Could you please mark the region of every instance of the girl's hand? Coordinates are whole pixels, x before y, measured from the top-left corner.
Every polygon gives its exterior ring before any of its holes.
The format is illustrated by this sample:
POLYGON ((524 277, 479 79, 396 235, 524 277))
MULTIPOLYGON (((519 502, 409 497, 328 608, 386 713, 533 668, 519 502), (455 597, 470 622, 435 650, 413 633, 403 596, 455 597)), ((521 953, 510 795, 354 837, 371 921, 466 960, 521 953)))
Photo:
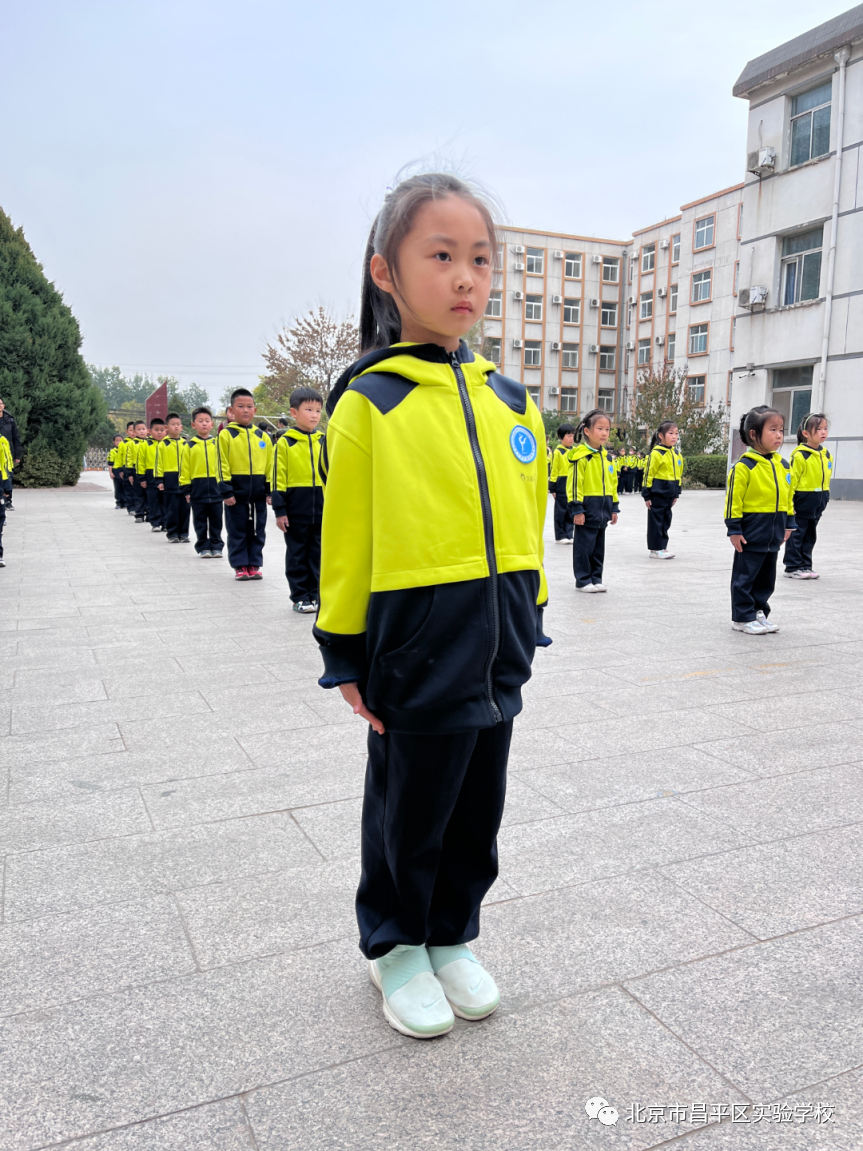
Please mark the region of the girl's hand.
POLYGON ((645 503, 646 508, 650 509, 652 501, 650 500, 646 500, 645 503))
POLYGON ((276 516, 276 525, 280 531, 285 532, 289 525, 289 521, 286 515, 276 516))
POLYGON ((360 693, 356 682, 338 685, 344 700, 351 705, 353 712, 367 720, 379 736, 383 734, 385 730, 381 720, 367 709, 360 693))
POLYGON ((784 535, 784 540, 787 542, 790 537, 796 529, 786 529, 784 535))
POLYGON ((678 501, 676 497, 673 501, 671 506, 674 507, 678 501))
POLYGON ((585 522, 585 514, 581 512, 581 514, 573 516, 573 523, 579 526, 583 526, 585 522))
POLYGON ((618 521, 618 513, 613 513, 610 521, 612 525, 616 525, 618 521))
POLYGON ((224 499, 225 506, 232 506, 236 505, 236 498, 232 496, 224 499))
POLYGON ((734 534, 729 536, 730 542, 737 552, 743 552, 743 547, 747 542, 742 534, 734 534))
POLYGON ((187 503, 190 503, 190 495, 186 495, 185 498, 187 503))

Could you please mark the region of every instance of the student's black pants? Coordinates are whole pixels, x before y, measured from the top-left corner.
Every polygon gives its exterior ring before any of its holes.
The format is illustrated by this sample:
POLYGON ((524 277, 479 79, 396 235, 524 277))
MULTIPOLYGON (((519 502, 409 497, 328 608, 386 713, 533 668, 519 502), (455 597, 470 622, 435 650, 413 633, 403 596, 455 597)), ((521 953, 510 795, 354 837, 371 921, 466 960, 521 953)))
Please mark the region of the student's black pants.
POLYGON ((733 622, 749 622, 755 620, 757 611, 761 611, 768 617, 770 612, 769 599, 774 590, 776 576, 777 552, 758 552, 745 550, 734 554, 731 583, 732 617, 733 622))
POLYGON ((621 474, 622 476, 623 484, 625 492, 632 493, 633 487, 633 474, 631 469, 621 474))
POLYGON ((134 472, 131 488, 133 495, 133 508, 136 517, 146 517, 147 513, 147 504, 146 489, 140 486, 145 477, 134 472))
POLYGON ((572 539, 573 525, 571 516, 567 514, 568 502, 566 493, 556 492, 554 510, 554 530, 555 540, 572 539))
POLYGON ((497 836, 504 807, 507 762, 512 731, 512 720, 490 728, 455 734, 406 734, 387 731, 382 737, 370 729, 362 818, 362 869, 356 904, 361 950, 368 959, 382 957, 398 944, 445 946, 468 942, 479 935, 480 904, 498 875, 497 836))
POLYGON ((292 602, 301 602, 308 598, 317 603, 319 587, 321 544, 321 523, 299 523, 291 519, 285 532, 286 556, 285 568, 292 602))
POLYGON ((148 476, 147 481, 146 495, 148 520, 152 526, 161 528, 163 523, 164 505, 164 492, 159 490, 158 482, 148 476))
POLYGON ((642 482, 644 473, 643 469, 636 469, 634 476, 633 490, 636 492, 640 492, 642 487, 642 482))
POLYGON ((667 549, 669 538, 669 532, 672 520, 672 506, 671 501, 653 496, 651 500, 651 506, 647 510, 647 548, 652 551, 659 551, 667 549))
POLYGON ((3 553, 2 536, 6 521, 6 503, 9 497, 4 488, 0 495, 0 559, 3 559, 3 553))
POLYGON ((221 553, 224 545, 221 534, 223 518, 222 510, 223 506, 221 501, 206 502, 192 500, 191 509, 196 536, 195 550, 199 553, 205 550, 221 553))
POLYGON ((234 505, 225 505, 225 519, 227 535, 229 563, 234 570, 246 567, 261 567, 263 560, 263 550, 265 542, 267 511, 268 507, 265 497, 259 500, 242 502, 238 500, 234 505))
POLYGON ((817 538, 817 527, 820 517, 812 518, 803 518, 797 515, 796 519, 797 529, 791 535, 785 545, 783 561, 786 571, 812 570, 813 551, 817 538))
POLYGON ((164 521, 167 535, 169 539, 187 537, 189 533, 190 505, 183 494, 178 491, 166 491, 164 493, 164 521))
POLYGON ((606 527, 599 528, 575 524, 573 538, 573 567, 577 588, 592 584, 600 584, 602 580, 604 561, 606 527))
POLYGON ((125 482, 122 472, 114 468, 113 475, 113 484, 115 499, 115 503, 117 507, 126 507, 126 489, 128 486, 125 482))

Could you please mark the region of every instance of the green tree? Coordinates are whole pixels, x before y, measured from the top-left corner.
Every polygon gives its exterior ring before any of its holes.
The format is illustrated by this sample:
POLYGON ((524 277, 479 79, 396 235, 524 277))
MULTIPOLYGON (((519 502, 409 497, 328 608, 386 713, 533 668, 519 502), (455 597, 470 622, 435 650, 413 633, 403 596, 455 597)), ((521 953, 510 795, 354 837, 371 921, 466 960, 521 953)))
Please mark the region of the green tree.
POLYGON ((145 401, 157 385, 149 375, 139 373, 129 376, 124 375, 118 366, 102 367, 88 363, 87 367, 94 385, 103 393, 109 409, 116 410, 130 403, 143 407, 145 401))
POLYGON ((107 408, 103 394, 95 387, 80 352, 81 336, 77 321, 54 285, 47 279, 24 236, 23 229, 14 227, 8 216, 0 208, 0 395, 17 421, 25 451, 17 478, 23 485, 76 483, 90 435, 105 419, 107 408))
POLYGON ((641 369, 638 374, 633 423, 629 438, 632 443, 646 443, 661 422, 671 419, 677 423, 680 433, 680 451, 686 456, 722 451, 728 446, 723 411, 703 404, 693 393, 687 381, 688 369, 686 365, 676 369, 666 365, 661 369, 641 369))

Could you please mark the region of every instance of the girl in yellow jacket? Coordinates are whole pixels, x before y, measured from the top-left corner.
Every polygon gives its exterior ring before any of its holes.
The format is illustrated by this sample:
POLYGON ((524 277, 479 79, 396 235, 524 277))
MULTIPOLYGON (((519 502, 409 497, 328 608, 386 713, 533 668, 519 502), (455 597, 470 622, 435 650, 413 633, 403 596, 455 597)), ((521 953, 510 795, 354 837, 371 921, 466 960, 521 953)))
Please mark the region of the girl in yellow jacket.
POLYGON ((679 430, 676 422, 669 420, 661 422, 651 440, 648 453, 646 472, 642 487, 642 496, 648 511, 647 524, 647 544, 650 558, 674 559, 674 553, 668 551, 669 533, 672 517, 672 509, 680 496, 683 461, 677 449, 679 430))
POLYGON ((602 582, 605 548, 605 532, 609 523, 616 524, 619 510, 616 465, 605 448, 610 432, 610 418, 602 410, 594 409, 582 418, 575 433, 576 444, 569 454, 571 470, 567 478, 568 509, 574 526, 573 545, 573 566, 577 590, 587 593, 606 592, 607 588, 602 582))
POLYGON ((479 934, 480 903, 497 876, 496 836, 502 813, 512 725, 537 644, 543 644, 540 609, 547 597, 542 564, 542 532, 547 500, 544 422, 524 386, 499 374, 494 364, 473 353, 462 338, 485 312, 498 245, 490 209, 471 188, 451 175, 432 173, 406 179, 388 194, 371 230, 364 265, 360 328, 364 354, 339 380, 329 398, 319 611, 314 631, 325 663, 321 686, 340 689, 347 702, 370 723, 362 825, 362 872, 356 903, 362 949, 390 1025, 406 1035, 425 1039, 450 1030, 454 1013, 468 1020, 484 1018, 500 1003, 497 988, 468 945, 479 934))
POLYGON ((821 577, 812 570, 812 555, 817 536, 817 526, 830 497, 829 492, 834 463, 831 453, 823 446, 828 434, 828 420, 822 412, 805 416, 797 431, 797 445, 791 453, 791 494, 797 529, 786 542, 784 557, 785 576, 794 579, 817 579, 821 577))

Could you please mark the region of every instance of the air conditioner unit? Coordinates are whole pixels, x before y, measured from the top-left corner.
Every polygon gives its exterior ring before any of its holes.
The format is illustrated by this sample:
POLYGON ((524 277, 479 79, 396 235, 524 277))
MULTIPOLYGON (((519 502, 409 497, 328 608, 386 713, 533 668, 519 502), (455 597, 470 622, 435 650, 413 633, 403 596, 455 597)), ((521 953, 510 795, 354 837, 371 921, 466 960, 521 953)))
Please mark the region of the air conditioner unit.
POLYGON ((670 241, 667 239, 661 239, 659 243, 660 250, 667 250, 670 245, 670 241))
POLYGON ((763 309, 766 305, 768 293, 768 289, 763 286, 755 286, 748 288, 739 290, 738 295, 738 303, 740 307, 748 309, 761 308, 763 309))
POLYGON ((522 347, 522 339, 512 339, 512 347, 517 349, 522 347))
POLYGON ((597 354, 599 351, 599 345, 591 344, 589 347, 589 352, 592 354, 597 354))
POLYGON ((635 341, 628 341, 625 346, 627 351, 634 351, 636 347, 635 341))
POLYGON ((562 347, 561 342, 555 341, 551 343, 551 349, 554 351, 560 351, 562 347))
POLYGON ((637 297, 634 295, 630 295, 628 298, 628 305, 633 306, 637 304, 637 297))
POLYGON ((521 245, 517 245, 513 247, 514 254, 524 254, 526 249, 521 245))
POLYGON ((590 298, 589 303, 590 307, 594 308, 598 307, 600 302, 598 298, 590 298))
POLYGON ((770 147, 763 147, 748 154, 747 161, 747 170, 759 176, 774 172, 776 159, 776 152, 774 148, 770 147))
POLYGON ((658 346, 663 346, 665 341, 664 336, 660 335, 655 337, 655 344, 658 346))
POLYGON ((563 250, 554 250, 552 253, 553 258, 558 259, 562 259, 564 255, 563 250))
POLYGON ((524 293, 521 291, 513 291, 513 299, 518 301, 524 299, 524 293))
POLYGON ((602 263, 602 255, 593 255, 591 258, 591 262, 598 265, 602 263))
POLYGON ((525 264, 522 262, 516 262, 514 266, 514 270, 518 272, 523 272, 525 268, 525 264))
POLYGON ((665 287, 660 287, 657 294, 661 298, 665 298, 668 293, 668 289, 665 287))
POLYGON ((557 396, 559 393, 559 388, 556 386, 552 386, 547 389, 549 396, 557 396))
POLYGON ((562 304, 564 298, 560 295, 553 295, 551 300, 552 304, 558 304, 556 305, 562 304))

